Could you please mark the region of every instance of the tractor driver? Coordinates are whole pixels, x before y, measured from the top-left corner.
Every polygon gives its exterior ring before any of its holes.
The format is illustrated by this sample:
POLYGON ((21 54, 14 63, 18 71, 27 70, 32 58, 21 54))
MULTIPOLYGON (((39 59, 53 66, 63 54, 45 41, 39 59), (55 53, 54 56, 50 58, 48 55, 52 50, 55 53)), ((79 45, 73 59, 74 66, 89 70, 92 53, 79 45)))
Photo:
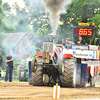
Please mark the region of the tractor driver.
POLYGON ((71 49, 71 45, 74 44, 72 41, 71 42, 69 38, 66 38, 66 41, 65 48, 70 49, 71 49))
POLYGON ((68 38, 66 38, 66 43, 65 48, 69 49, 70 47, 71 49, 70 39, 68 38))
POLYGON ((82 38, 80 35, 77 41, 77 44, 80 44, 85 45, 86 43, 87 42, 83 39, 82 38))

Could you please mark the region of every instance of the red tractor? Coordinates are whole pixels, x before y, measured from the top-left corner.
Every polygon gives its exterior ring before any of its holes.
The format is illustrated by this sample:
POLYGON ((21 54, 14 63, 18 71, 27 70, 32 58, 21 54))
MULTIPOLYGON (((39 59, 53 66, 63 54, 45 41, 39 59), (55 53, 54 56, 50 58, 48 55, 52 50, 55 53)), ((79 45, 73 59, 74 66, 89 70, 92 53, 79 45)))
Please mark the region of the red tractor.
MULTIPOLYGON (((44 43, 43 46, 43 52, 39 52, 38 55, 34 56, 34 57, 31 62, 30 60, 29 67, 31 66, 32 75, 31 79, 30 80, 32 85, 36 86, 47 85, 45 86, 52 85, 53 85, 57 83, 62 86, 65 87, 85 87, 85 86, 89 79, 91 81, 89 81, 92 87, 93 86, 95 85, 96 78, 97 76, 100 72, 100 48, 99 46, 91 45, 84 45, 72 44, 71 48, 67 49, 61 44, 55 44, 54 42, 52 43, 44 43)), ((93 36, 94 32, 94 28, 90 27, 79 26, 73 28, 73 36, 79 35, 84 36, 93 36)), ((31 73, 31 72, 29 73, 30 75, 31 73)))

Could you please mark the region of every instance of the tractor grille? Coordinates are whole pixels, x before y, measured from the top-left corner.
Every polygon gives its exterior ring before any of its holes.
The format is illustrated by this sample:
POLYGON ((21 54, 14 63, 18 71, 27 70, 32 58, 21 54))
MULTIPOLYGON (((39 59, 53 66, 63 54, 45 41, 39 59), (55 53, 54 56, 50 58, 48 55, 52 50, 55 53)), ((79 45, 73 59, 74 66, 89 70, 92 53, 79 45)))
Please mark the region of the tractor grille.
POLYGON ((43 46, 43 51, 47 52, 51 52, 49 53, 53 54, 53 43, 44 43, 43 46))

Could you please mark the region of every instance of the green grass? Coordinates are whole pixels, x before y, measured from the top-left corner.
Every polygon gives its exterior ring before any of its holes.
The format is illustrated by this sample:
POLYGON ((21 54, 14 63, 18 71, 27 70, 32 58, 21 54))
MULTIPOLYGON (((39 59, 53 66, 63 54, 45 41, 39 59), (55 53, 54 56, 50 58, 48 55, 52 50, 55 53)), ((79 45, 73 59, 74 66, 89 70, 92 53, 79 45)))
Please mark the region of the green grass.
MULTIPOLYGON (((20 81, 14 80, 12 81, 14 82, 18 82, 19 84, 19 82, 20 81)), ((20 82, 20 83, 29 83, 27 82, 20 82)), ((6 81, 2 80, 0 82, 4 82, 6 81)))

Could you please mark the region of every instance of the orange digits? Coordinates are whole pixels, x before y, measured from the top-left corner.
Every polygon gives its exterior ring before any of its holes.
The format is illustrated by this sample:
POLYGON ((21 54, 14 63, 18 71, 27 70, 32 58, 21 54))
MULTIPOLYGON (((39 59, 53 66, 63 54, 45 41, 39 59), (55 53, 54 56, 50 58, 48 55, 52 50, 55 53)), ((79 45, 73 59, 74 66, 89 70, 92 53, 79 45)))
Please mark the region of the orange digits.
POLYGON ((79 35, 90 35, 91 37, 92 33, 92 29, 86 29, 80 28, 79 31, 79 35))
POLYGON ((89 35, 87 33, 87 29, 84 29, 84 31, 83 35, 89 35))
POLYGON ((92 29, 88 29, 88 35, 92 35, 92 29))
POLYGON ((79 33, 79 35, 83 35, 83 28, 80 28, 79 33))

